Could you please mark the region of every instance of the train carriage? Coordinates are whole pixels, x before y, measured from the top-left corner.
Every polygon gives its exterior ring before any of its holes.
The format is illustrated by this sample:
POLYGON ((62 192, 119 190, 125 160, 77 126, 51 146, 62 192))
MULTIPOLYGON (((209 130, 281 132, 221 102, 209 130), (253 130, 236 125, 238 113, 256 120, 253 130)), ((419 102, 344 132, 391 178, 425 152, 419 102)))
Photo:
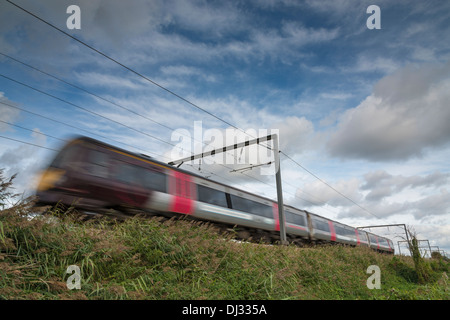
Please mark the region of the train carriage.
POLYGON ((366 231, 360 229, 356 229, 355 232, 356 232, 357 242, 358 245, 367 246, 368 248, 369 244, 369 241, 368 236, 366 231))
MULTIPOLYGON (((286 229, 288 234, 291 234, 302 239, 310 239, 310 233, 311 231, 308 225, 308 212, 294 208, 290 206, 284 206, 285 221, 286 229)), ((278 217, 278 206, 275 204, 276 214, 278 217)))
POLYGON ((334 222, 334 229, 336 233, 336 241, 342 243, 350 245, 357 245, 357 240, 355 228, 336 222, 334 222))
POLYGON ((321 241, 330 242, 336 242, 336 234, 334 228, 333 222, 330 220, 320 216, 308 212, 310 219, 311 230, 310 234, 312 239, 321 241))

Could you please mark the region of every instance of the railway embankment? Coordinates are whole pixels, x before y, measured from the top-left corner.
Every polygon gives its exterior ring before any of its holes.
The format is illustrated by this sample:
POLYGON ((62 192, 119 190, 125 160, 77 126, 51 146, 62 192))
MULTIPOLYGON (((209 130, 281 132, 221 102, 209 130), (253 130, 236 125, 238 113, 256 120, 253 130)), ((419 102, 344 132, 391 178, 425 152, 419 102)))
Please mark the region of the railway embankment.
POLYGON ((82 221, 79 216, 54 210, 51 214, 30 217, 31 208, 26 202, 0 211, 0 299, 173 299, 231 299, 235 300, 302 299, 432 299, 450 299, 449 262, 441 258, 425 260, 431 273, 425 284, 417 278, 412 257, 381 254, 364 247, 325 246, 307 247, 268 245, 231 241, 234 233, 220 234, 213 225, 183 220, 147 219, 136 217, 119 222, 104 218, 82 221))

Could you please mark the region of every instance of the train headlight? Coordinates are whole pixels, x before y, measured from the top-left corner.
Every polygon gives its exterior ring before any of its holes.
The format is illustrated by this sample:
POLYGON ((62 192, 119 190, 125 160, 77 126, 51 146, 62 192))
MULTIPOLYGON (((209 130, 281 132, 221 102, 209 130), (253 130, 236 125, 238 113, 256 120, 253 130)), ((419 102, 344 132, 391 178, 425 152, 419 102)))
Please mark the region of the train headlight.
POLYGON ((50 169, 45 170, 42 175, 38 185, 37 187, 37 191, 44 191, 52 188, 55 187, 56 183, 62 181, 63 178, 65 173, 65 170, 52 168, 48 168, 50 169))

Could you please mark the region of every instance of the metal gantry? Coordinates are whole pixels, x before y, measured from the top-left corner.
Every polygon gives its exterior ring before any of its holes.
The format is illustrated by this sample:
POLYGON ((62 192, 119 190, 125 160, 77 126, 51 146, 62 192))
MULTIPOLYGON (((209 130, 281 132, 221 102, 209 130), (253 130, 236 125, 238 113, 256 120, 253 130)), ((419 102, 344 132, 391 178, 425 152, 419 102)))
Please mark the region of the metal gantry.
POLYGON ((388 227, 400 226, 404 228, 406 239, 406 241, 398 241, 398 244, 399 251, 400 255, 401 253, 399 242, 407 242, 408 244, 409 250, 411 251, 410 247, 410 243, 407 229, 405 224, 387 224, 385 225, 375 225, 369 226, 357 227, 357 229, 373 228, 388 227))
POLYGON ((209 156, 210 156, 237 149, 238 148, 246 147, 254 144, 258 144, 262 142, 273 141, 273 147, 272 149, 274 154, 276 182, 277 194, 278 212, 280 228, 280 239, 282 244, 286 244, 287 242, 284 211, 283 200, 282 186, 281 173, 279 153, 279 149, 278 134, 271 134, 266 136, 253 139, 227 146, 189 156, 181 159, 169 162, 168 164, 173 165, 180 165, 187 161, 191 161, 209 156))

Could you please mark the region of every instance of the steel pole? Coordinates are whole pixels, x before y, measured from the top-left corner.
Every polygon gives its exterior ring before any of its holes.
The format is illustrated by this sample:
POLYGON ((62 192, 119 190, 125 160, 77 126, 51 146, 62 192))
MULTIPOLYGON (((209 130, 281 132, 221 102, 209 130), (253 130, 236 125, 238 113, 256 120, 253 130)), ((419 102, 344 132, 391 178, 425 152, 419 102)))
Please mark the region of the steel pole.
POLYGON ((280 225, 280 236, 281 244, 287 244, 285 221, 283 198, 282 186, 280 162, 279 153, 278 139, 278 135, 273 134, 273 143, 274 147, 273 149, 275 161, 276 180, 277 194, 279 223, 280 225))

